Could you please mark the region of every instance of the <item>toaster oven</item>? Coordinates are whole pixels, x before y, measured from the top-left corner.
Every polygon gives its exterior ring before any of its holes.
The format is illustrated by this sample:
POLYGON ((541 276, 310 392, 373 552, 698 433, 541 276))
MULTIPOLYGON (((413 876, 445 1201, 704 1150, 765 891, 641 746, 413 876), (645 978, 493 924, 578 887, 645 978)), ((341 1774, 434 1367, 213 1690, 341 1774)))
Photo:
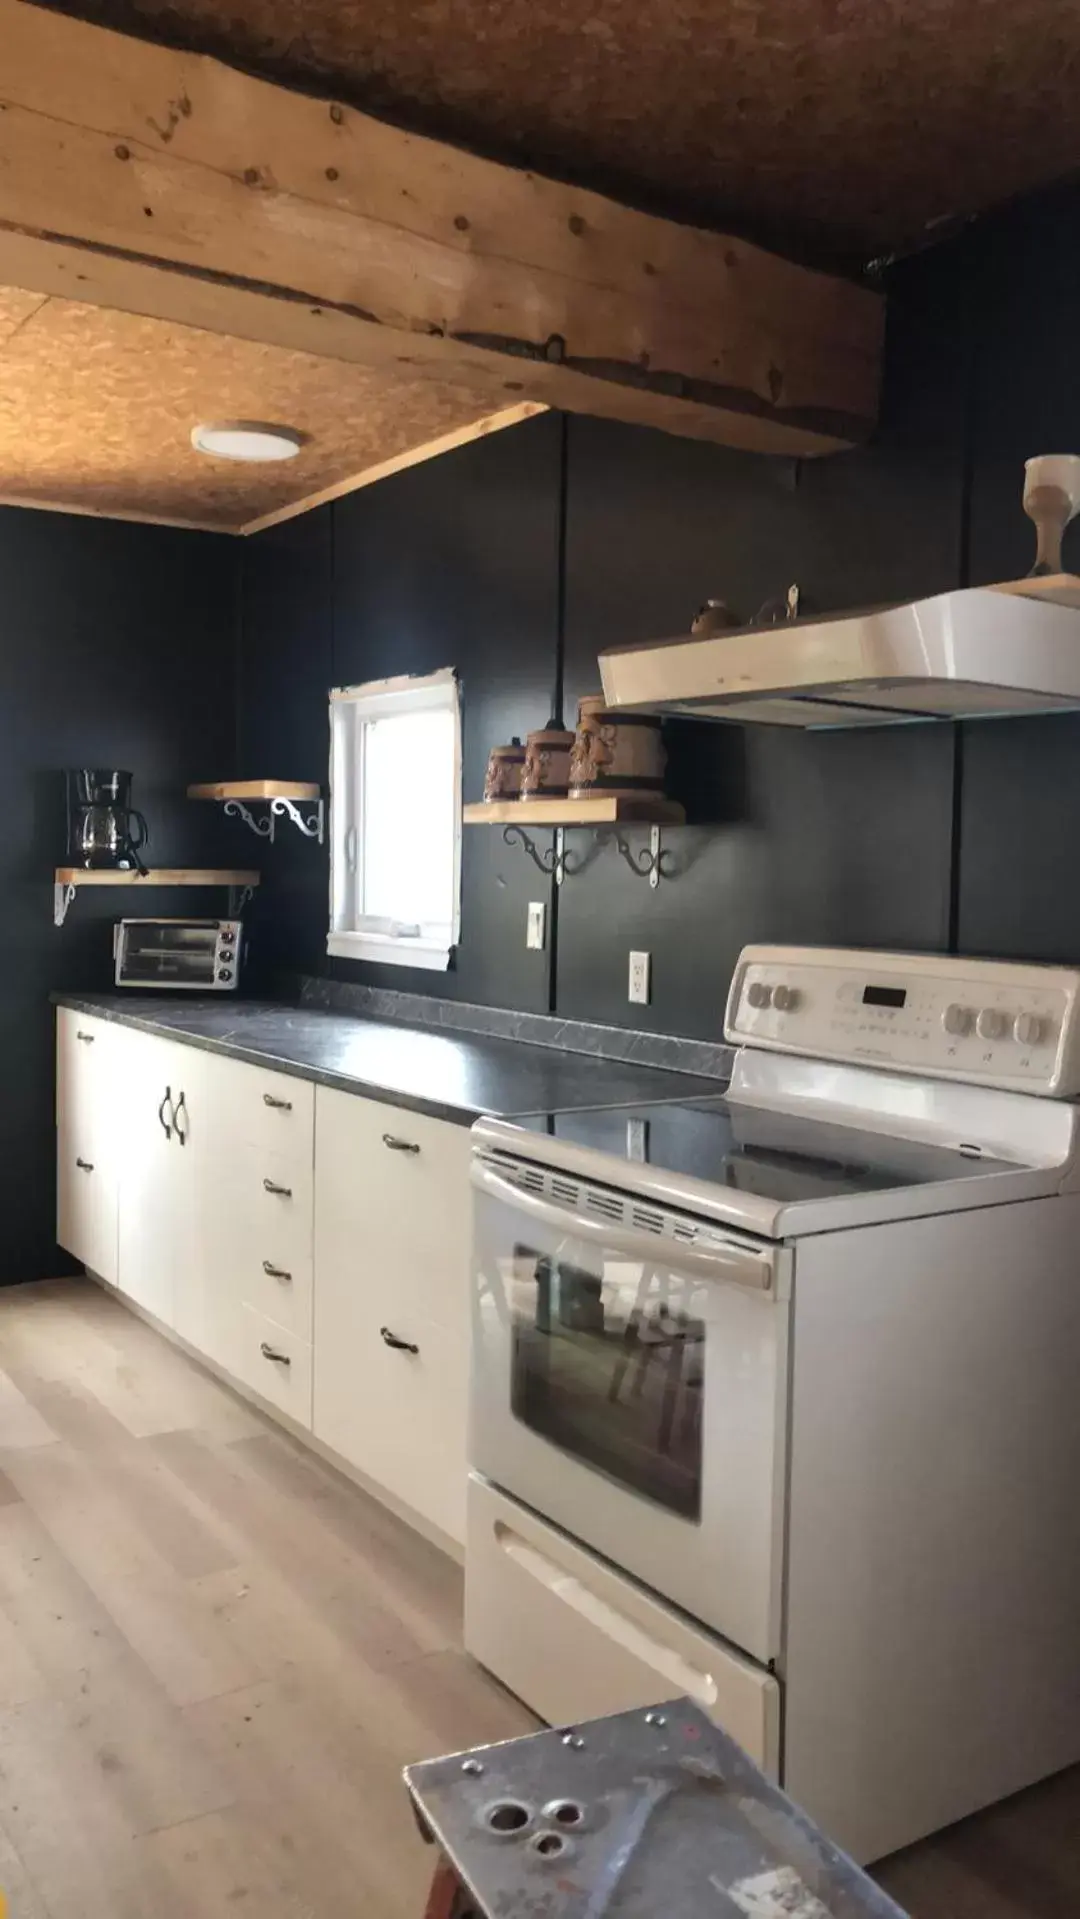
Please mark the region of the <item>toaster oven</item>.
POLYGON ((181 989, 222 992, 235 991, 238 981, 242 948, 242 926, 240 920, 157 918, 119 920, 114 930, 115 985, 141 989, 181 989))

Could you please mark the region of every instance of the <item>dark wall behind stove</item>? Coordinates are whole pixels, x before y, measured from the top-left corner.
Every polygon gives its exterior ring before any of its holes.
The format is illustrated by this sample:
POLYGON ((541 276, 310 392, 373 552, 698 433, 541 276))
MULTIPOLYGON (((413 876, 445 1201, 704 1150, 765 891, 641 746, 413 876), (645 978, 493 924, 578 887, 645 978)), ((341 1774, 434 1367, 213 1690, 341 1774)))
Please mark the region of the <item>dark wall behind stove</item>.
MULTIPOLYGON (((240 683, 243 772, 326 779, 328 686, 454 664, 464 683, 465 799, 480 798, 488 748, 545 721, 561 664, 570 719, 579 696, 597 688, 600 647, 682 631, 705 596, 722 595, 745 618, 794 580, 818 611, 933 592, 959 583, 963 561, 964 443, 970 396, 967 279, 942 251, 894 273, 882 431, 873 447, 821 462, 769 460, 591 419, 544 416, 410 470, 243 544, 244 614, 240 683)), ((666 835, 678 876, 654 890, 588 834, 569 835, 573 851, 592 853, 587 869, 557 891, 496 828, 465 829, 461 945, 451 972, 436 974, 326 960, 327 858, 287 832, 261 860, 267 877, 254 914, 263 966, 285 963, 410 990, 715 1037, 735 955, 751 938, 930 947, 949 940, 955 729, 929 727, 833 736, 683 722, 668 727, 671 783, 695 823, 666 835), (653 1003, 642 1010, 626 1002, 627 953, 638 946, 652 953, 653 1003), (526 905, 546 900, 552 937, 544 955, 525 951, 526 905)))
POLYGON ((54 1245, 54 1050, 49 990, 111 983, 111 923, 122 915, 224 910, 219 894, 143 891, 80 891, 61 930, 53 925, 52 869, 65 861, 64 767, 121 767, 134 772, 133 797, 152 829, 148 856, 155 866, 223 864, 218 809, 185 800, 188 781, 219 777, 234 755, 235 554, 233 542, 213 535, 0 507, 0 578, 3 582, 0 651, 0 756, 4 777, 0 847, 0 891, 4 904, 0 957, 0 1052, 4 1093, 0 1103, 0 1284, 71 1269, 54 1245))

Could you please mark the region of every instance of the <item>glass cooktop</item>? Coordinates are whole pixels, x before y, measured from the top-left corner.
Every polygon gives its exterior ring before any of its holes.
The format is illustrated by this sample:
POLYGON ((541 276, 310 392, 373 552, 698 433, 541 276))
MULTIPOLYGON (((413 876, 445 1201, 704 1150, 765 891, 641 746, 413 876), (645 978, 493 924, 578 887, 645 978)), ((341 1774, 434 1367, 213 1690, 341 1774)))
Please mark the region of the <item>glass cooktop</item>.
POLYGON ((754 1107, 719 1097, 685 1104, 651 1104, 633 1108, 595 1109, 537 1115, 515 1121, 515 1127, 680 1177, 691 1177, 734 1192, 752 1194, 778 1204, 855 1196, 1015 1170, 1014 1164, 988 1157, 754 1107))

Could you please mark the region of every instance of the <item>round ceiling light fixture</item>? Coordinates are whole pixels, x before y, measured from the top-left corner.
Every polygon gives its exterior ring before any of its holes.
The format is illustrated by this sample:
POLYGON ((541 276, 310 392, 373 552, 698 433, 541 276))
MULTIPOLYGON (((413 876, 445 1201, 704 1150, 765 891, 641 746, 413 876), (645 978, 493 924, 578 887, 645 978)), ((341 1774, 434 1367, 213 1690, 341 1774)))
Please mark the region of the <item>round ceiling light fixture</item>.
POLYGON ((198 452, 208 456, 240 462, 275 462, 294 458, 304 445, 305 436, 291 427, 250 420, 200 423, 191 430, 191 443, 198 452))

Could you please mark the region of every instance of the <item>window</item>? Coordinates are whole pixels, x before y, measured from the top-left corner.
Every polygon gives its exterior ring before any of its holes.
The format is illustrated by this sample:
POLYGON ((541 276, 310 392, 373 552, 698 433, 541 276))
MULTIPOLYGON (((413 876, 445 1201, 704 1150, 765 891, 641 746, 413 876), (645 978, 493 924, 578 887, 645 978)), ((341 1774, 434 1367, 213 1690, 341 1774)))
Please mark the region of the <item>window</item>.
POLYGON ((331 693, 331 916, 327 950, 334 955, 443 970, 460 930, 461 740, 459 690, 452 669, 421 678, 397 678, 339 690, 331 693))

